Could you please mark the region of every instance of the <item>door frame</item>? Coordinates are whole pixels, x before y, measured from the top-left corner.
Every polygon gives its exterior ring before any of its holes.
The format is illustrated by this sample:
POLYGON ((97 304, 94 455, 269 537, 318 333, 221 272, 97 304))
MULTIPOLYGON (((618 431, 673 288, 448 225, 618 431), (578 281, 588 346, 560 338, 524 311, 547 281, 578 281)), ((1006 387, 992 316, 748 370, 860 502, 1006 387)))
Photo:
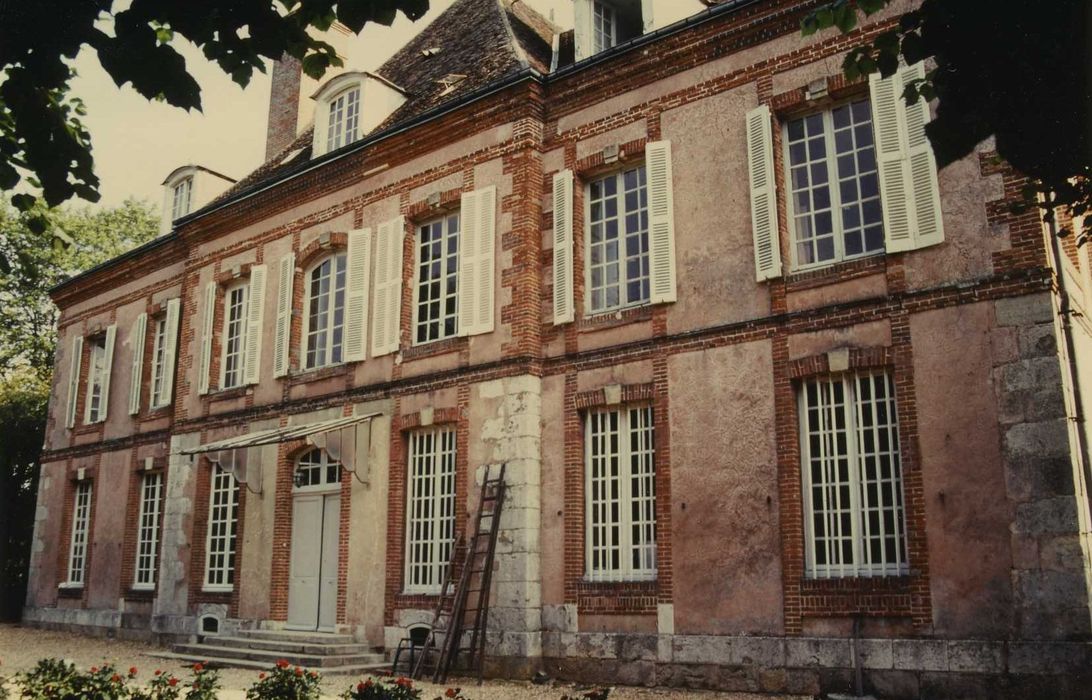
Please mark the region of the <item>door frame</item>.
MULTIPOLYGON (((320 448, 314 448, 302 452, 292 459, 292 485, 291 489, 292 505, 291 514, 292 524, 288 540, 289 544, 289 556, 287 600, 290 607, 292 598, 291 592, 292 580, 293 550, 296 528, 300 525, 296 517, 296 498, 301 497, 319 497, 322 501, 322 506, 319 512, 318 525, 320 550, 319 554, 318 593, 315 603, 316 609, 315 626, 293 624, 288 621, 288 612, 286 608, 285 628, 291 630, 321 632, 335 632, 337 624, 336 613, 334 624, 324 627, 321 620, 323 568, 322 570, 323 549, 326 543, 325 531, 326 511, 333 496, 337 498, 339 510, 343 496, 342 481, 344 470, 340 463, 330 458, 326 451, 320 448), (317 452, 321 458, 319 462, 310 462, 318 467, 320 477, 317 483, 298 485, 297 476, 306 459, 317 452), (330 482, 327 468, 337 465, 337 479, 330 482)), ((338 596, 341 583, 337 576, 340 565, 340 540, 344 535, 339 524, 337 538, 332 543, 335 548, 335 578, 334 595, 338 596)))

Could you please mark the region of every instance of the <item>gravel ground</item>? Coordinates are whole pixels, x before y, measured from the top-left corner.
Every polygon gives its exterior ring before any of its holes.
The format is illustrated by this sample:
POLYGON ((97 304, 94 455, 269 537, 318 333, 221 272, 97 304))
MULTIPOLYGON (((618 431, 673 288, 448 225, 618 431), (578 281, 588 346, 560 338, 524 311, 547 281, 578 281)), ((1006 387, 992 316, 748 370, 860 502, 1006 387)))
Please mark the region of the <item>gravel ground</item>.
MULTIPOLYGON (((85 668, 108 661, 124 671, 133 666, 139 669, 138 680, 149 677, 158 668, 186 677, 185 671, 174 662, 148 656, 156 647, 145 644, 88 637, 69 633, 29 629, 11 625, 0 625, 0 675, 6 676, 31 669, 40 658, 60 657, 85 668)), ((476 679, 455 679, 449 685, 463 687, 466 695, 475 700, 558 700, 564 694, 575 694, 573 685, 537 686, 525 682, 489 681, 478 687, 476 679)), ((611 700, 761 700, 770 696, 747 694, 636 688, 616 688, 610 695, 611 700)), ((222 669, 221 680, 224 689, 219 696, 227 700, 243 700, 245 689, 256 680, 258 672, 238 669, 222 669)), ((325 676, 322 683, 324 698, 334 698, 359 679, 347 676, 325 676)), ((423 700, 430 700, 443 694, 445 687, 420 682, 423 700)), ((786 700, 789 696, 775 696, 780 700, 786 700)))

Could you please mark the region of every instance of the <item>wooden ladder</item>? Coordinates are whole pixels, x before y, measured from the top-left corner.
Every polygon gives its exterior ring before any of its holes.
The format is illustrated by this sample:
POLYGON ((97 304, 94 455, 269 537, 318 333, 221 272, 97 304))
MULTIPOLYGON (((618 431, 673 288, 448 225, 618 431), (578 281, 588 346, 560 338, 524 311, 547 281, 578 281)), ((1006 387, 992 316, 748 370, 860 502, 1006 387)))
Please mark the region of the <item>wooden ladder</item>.
POLYGON ((501 463, 498 476, 492 477, 493 465, 487 465, 482 484, 475 529, 467 545, 463 567, 459 573, 457 585, 453 589, 459 546, 455 547, 437 604, 432 627, 414 667, 412 677, 419 680, 427 669, 431 669, 434 683, 445 683, 450 670, 456 665, 461 653, 466 655, 466 670, 477 670, 479 683, 482 679, 491 582, 496 546, 506 489, 504 478, 507 465, 501 463), (469 632, 469 645, 462 644, 469 632))

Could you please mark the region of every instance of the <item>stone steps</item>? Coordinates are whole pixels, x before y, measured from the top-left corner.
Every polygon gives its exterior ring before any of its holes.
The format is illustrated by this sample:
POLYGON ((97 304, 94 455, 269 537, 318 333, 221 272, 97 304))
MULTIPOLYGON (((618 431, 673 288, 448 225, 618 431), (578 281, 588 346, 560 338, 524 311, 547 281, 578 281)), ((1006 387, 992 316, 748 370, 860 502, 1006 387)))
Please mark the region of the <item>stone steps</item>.
MULTIPOLYGON (((268 671, 273 664, 267 662, 242 659, 234 659, 205 656, 197 657, 192 655, 172 652, 157 652, 146 654, 153 657, 171 661, 177 661, 180 666, 188 666, 198 662, 204 663, 208 668, 237 668, 268 671)), ((389 661, 380 663, 369 663, 317 668, 323 675, 350 675, 374 673, 390 669, 389 661)))
POLYGON ((357 641, 350 635, 302 631, 256 630, 239 630, 236 635, 222 636, 206 636, 196 643, 184 643, 173 645, 171 652, 156 654, 160 658, 175 660, 184 663, 204 662, 213 667, 234 667, 258 669, 270 669, 278 660, 284 660, 293 665, 319 670, 325 673, 354 673, 380 669, 386 665, 383 653, 357 641))

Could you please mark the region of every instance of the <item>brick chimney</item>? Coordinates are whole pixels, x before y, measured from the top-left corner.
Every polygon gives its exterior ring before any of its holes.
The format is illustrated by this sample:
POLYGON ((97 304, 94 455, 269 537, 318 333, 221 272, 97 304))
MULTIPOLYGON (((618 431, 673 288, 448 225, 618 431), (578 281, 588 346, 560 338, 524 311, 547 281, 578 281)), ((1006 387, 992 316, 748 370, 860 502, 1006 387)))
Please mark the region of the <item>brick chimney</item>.
POLYGON ((269 160, 293 141, 297 134, 301 79, 301 64, 299 60, 286 54, 281 59, 274 63, 271 81, 271 91, 268 118, 265 160, 269 160))

